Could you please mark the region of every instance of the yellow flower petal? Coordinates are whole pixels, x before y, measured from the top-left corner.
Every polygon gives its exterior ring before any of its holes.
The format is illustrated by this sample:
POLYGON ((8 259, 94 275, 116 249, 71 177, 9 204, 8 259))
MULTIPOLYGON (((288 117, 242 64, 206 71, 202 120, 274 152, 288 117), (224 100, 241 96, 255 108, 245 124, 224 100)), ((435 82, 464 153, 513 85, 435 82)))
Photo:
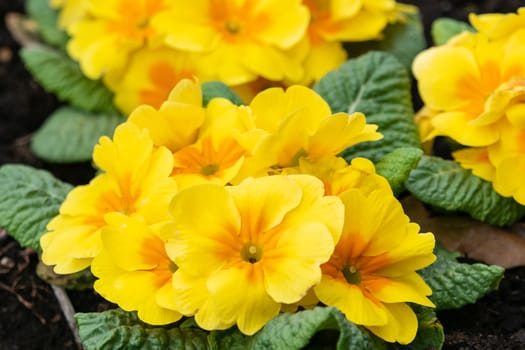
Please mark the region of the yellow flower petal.
POLYGON ((376 335, 389 342, 397 342, 401 344, 408 344, 412 342, 416 335, 418 327, 418 320, 413 310, 405 304, 401 303, 394 304, 385 304, 386 312, 388 319, 387 325, 381 326, 368 326, 366 327, 376 335))

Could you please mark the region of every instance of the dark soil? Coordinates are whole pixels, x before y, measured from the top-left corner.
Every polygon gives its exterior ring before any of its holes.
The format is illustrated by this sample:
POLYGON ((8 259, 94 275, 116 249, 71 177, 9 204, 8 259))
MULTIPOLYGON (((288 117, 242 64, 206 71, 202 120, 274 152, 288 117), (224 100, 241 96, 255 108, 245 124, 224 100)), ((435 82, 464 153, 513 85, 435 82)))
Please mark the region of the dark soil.
MULTIPOLYGON (((34 251, 22 248, 4 231, 0 229, 0 350, 77 349, 73 338, 50 286, 38 278, 35 273, 38 256, 34 251)), ((0 164, 11 163, 22 163, 49 170, 58 178, 76 185, 89 182, 94 172, 89 164, 59 165, 46 163, 36 158, 29 149, 29 142, 32 134, 58 105, 57 100, 51 95, 45 93, 25 70, 17 54, 19 47, 8 33, 3 19, 7 12, 23 12, 23 0, 0 0, 0 164)), ((525 349, 525 267, 507 270, 498 290, 491 293, 473 305, 469 305, 458 310, 439 312, 439 318, 444 325, 446 337, 445 349, 525 349)), ((466 21, 469 12, 511 12, 517 9, 522 0, 449 1, 425 0, 404 1, 421 7, 426 33, 428 39, 432 20, 444 16, 466 21)), ((81 292, 67 292, 77 312, 101 311, 110 306, 90 290, 81 292)))

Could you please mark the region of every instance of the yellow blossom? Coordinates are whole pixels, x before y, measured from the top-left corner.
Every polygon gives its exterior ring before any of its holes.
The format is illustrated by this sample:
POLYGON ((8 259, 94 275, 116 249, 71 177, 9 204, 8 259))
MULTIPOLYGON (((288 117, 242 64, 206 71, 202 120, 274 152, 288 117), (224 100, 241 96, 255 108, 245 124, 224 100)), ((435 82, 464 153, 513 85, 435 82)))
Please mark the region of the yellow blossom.
POLYGON ((88 12, 88 16, 72 24, 68 29, 71 39, 67 45, 68 52, 74 59, 78 60, 85 75, 92 79, 96 79, 111 70, 121 70, 127 64, 130 53, 134 50, 155 42, 160 34, 154 30, 150 23, 154 16, 166 9, 167 5, 167 0, 138 0, 134 1, 118 0, 87 0, 86 5, 88 12))
POLYGON ((178 49, 202 53, 209 71, 206 75, 231 85, 237 85, 252 81, 261 76, 268 79, 280 81, 286 78, 297 81, 302 77, 301 59, 293 48, 304 36, 309 17, 307 9, 302 5, 300 0, 275 0, 260 2, 249 0, 236 1, 232 0, 221 1, 215 0, 197 0, 193 1, 179 1, 172 3, 170 11, 155 18, 152 23, 157 30, 167 33, 166 43, 178 49))
POLYGON ((73 24, 82 19, 86 16, 87 8, 87 1, 83 0, 50 0, 51 7, 55 8, 60 9, 58 21, 58 26, 62 29, 66 30, 73 24))
POLYGON ((205 110, 202 106, 202 94, 200 84, 195 81, 187 79, 182 79, 173 89, 170 93, 167 100, 162 104, 158 110, 151 106, 147 105, 142 105, 136 108, 130 115, 128 121, 140 127, 148 130, 155 145, 167 147, 170 151, 175 152, 197 141, 198 132, 205 119, 205 110))
POLYGON ((196 312, 195 319, 201 328, 208 329, 226 328, 236 324, 243 333, 250 335, 255 333, 280 312, 281 303, 291 304, 299 301, 321 278, 320 264, 328 260, 339 237, 343 221, 343 208, 339 198, 332 196, 324 196, 323 183, 314 177, 305 175, 275 176, 248 179, 236 186, 224 186, 209 184, 196 185, 183 190, 176 195, 170 207, 176 238, 167 242, 167 252, 179 267, 174 277, 174 284, 181 310, 196 312), (186 290, 196 290, 198 286, 201 292, 193 294, 186 290))
POLYGON ((413 70, 418 82, 419 90, 426 107, 432 111, 431 125, 435 130, 434 135, 448 136, 464 145, 476 147, 487 146, 500 140, 502 123, 508 121, 517 126, 523 125, 522 116, 515 113, 516 121, 507 112, 525 100, 525 69, 522 63, 524 58, 523 53, 517 49, 525 44, 525 30, 516 30, 504 40, 492 41, 481 33, 464 33, 452 39, 445 45, 429 49, 419 54, 414 61, 413 70))
POLYGON ((144 47, 130 56, 130 61, 124 73, 117 73, 116 77, 109 75, 106 80, 111 89, 115 94, 114 102, 120 110, 127 114, 131 113, 137 106, 145 104, 149 105, 156 109, 160 108, 163 102, 167 100, 171 90, 175 87, 177 83, 183 79, 188 79, 198 76, 202 81, 204 79, 197 55, 179 51, 174 49, 165 47, 153 48, 144 47))
POLYGON ((467 148, 456 151, 452 154, 454 158, 463 168, 470 169, 473 174, 485 180, 490 181, 494 181, 495 172, 495 168, 490 160, 488 151, 486 147, 482 148, 467 148))
POLYGON ((525 154, 519 154, 510 156, 501 161, 496 167, 496 172, 495 179, 493 184, 496 191, 504 196, 511 197, 511 196, 520 204, 525 205, 525 184, 523 180, 525 173, 525 154))
POLYGON ((94 275, 98 278, 94 285, 94 289, 107 300, 117 304, 126 311, 138 311, 138 317, 143 321, 151 324, 160 325, 171 323, 176 321, 183 316, 174 307, 175 293, 172 283, 172 277, 177 268, 175 264, 167 255, 164 244, 164 240, 158 227, 149 226, 139 220, 117 213, 112 213, 105 216, 108 224, 102 231, 103 250, 93 261, 91 269, 94 275))
POLYGON ((498 13, 492 13, 477 15, 472 12, 469 16, 469 20, 472 25, 477 31, 493 40, 505 39, 517 30, 525 28, 525 8, 519 8, 516 13, 510 13, 506 14, 498 13))
POLYGON ((410 343, 414 338, 419 325, 415 314, 407 302, 433 307, 432 303, 427 297, 432 291, 415 271, 427 266, 434 261, 435 257, 432 253, 435 241, 431 233, 420 234, 418 224, 410 223, 401 206, 389 190, 379 189, 367 195, 358 189, 351 189, 339 195, 345 207, 345 220, 341 237, 330 260, 321 266, 323 274, 320 284, 315 287, 315 291, 320 301, 327 305, 337 307, 352 322, 366 327, 376 335, 389 342, 410 343))
POLYGON ((100 234, 102 228, 106 226, 105 215, 112 212, 119 212, 129 215, 139 215, 150 224, 164 221, 168 217, 167 206, 177 189, 175 181, 169 177, 173 166, 172 154, 165 148, 155 148, 147 132, 129 123, 125 123, 116 128, 113 140, 103 136, 95 147, 94 156, 95 163, 106 172, 94 178, 88 185, 78 186, 70 192, 61 206, 59 215, 50 221, 47 227, 48 232, 43 235, 40 242, 43 250, 42 261, 49 265, 55 265, 56 273, 71 273, 82 270, 90 265, 92 260, 102 249, 100 234))
POLYGON ((357 112, 350 115, 343 113, 332 114, 329 105, 315 92, 308 88, 296 85, 289 88, 285 91, 280 88, 267 89, 256 96, 251 103, 250 107, 254 115, 256 128, 263 130, 268 134, 260 140, 254 151, 254 156, 249 167, 296 167, 302 157, 310 157, 314 159, 336 155, 345 149, 360 142, 382 139, 382 134, 376 132, 377 126, 372 124, 366 124, 366 117, 361 113, 357 112))

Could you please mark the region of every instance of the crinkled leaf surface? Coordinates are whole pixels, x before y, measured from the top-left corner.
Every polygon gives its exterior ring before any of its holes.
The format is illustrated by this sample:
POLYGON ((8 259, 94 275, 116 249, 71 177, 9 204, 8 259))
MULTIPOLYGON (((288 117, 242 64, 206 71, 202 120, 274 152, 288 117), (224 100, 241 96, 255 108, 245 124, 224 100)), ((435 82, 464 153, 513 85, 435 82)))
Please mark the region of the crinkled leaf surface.
POLYGON ((451 38, 465 31, 473 32, 474 30, 470 25, 464 22, 460 21, 450 18, 440 18, 435 20, 432 24, 431 31, 432 39, 436 45, 441 45, 445 44, 451 38))
POLYGON ((404 183, 408 177, 412 169, 416 167, 423 154, 422 149, 411 147, 406 147, 397 149, 386 155, 377 163, 376 168, 377 173, 381 175, 387 179, 395 195, 398 196, 405 190, 404 183))
POLYGON ((140 321, 135 313, 126 312, 119 309, 116 309, 98 313, 79 313, 75 314, 79 329, 80 338, 86 350, 164 350, 170 349, 193 350, 201 350, 208 349, 206 332, 197 328, 157 327, 148 325, 140 321))
POLYGON ((435 157, 423 156, 416 168, 412 170, 405 184, 406 188, 417 198, 423 202, 448 211, 457 211, 467 213, 477 220, 501 226, 509 225, 517 221, 525 215, 525 207, 519 204, 511 198, 502 197, 494 191, 492 184, 472 174, 470 170, 464 169, 456 162, 435 157))
POLYGON ((406 69, 410 69, 414 57, 420 52, 427 47, 421 17, 419 13, 412 13, 410 14, 404 14, 404 20, 388 25, 383 33, 383 37, 379 40, 375 40, 359 43, 345 43, 345 47, 351 57, 356 57, 367 52, 375 50, 388 52, 396 57, 403 65, 406 69))
POLYGON ((70 104, 79 109, 92 112, 98 112, 110 114, 120 114, 113 103, 113 94, 104 85, 101 80, 92 80, 84 76, 77 63, 73 61, 64 53, 52 48, 43 46, 34 46, 23 48, 20 53, 25 65, 32 75, 42 86, 46 91, 56 94, 59 99, 70 104))
POLYGON ((222 82, 218 81, 214 81, 210 82, 206 82, 202 84, 203 104, 206 107, 211 99, 218 97, 226 98, 236 105, 242 105, 243 103, 242 99, 232 90, 228 86, 222 82))
POLYGON ((430 298, 434 303, 438 310, 459 308, 467 304, 473 303, 490 291, 497 288, 504 272, 504 268, 494 265, 490 266, 479 263, 473 264, 459 263, 456 259, 459 254, 448 252, 440 246, 436 245, 435 253, 438 261, 419 272, 433 292, 430 298))
POLYGON ((396 58, 386 53, 380 52, 371 52, 358 58, 350 60, 342 65, 339 69, 331 72, 326 75, 313 87, 329 104, 333 112, 361 112, 365 114, 368 123, 379 125, 378 131, 384 134, 384 139, 377 141, 361 143, 342 152, 342 156, 348 161, 358 156, 370 159, 376 164, 383 156, 398 148, 405 147, 412 147, 421 148, 418 133, 413 120, 414 115, 411 100, 410 79, 406 70, 396 58))
POLYGON ((78 110, 68 107, 62 107, 53 113, 43 124, 33 137, 31 145, 32 151, 40 158, 50 162, 61 163, 67 163, 87 161, 91 160, 93 147, 97 143, 100 136, 104 135, 111 136, 116 126, 120 123, 124 122, 125 118, 114 115, 94 114, 78 110))
POLYGON ((57 24, 58 12, 49 6, 49 1, 43 0, 26 0, 25 7, 26 12, 37 24, 39 34, 46 43, 60 48, 64 48, 69 38, 65 32, 58 28, 57 24))
POLYGON ((0 192, 2 196, 0 203, 0 227, 5 228, 21 245, 40 251, 39 238, 46 232, 45 228, 50 219, 57 215, 61 204, 73 186, 55 179, 49 172, 22 165, 14 165, 8 164, 0 167, 0 192))

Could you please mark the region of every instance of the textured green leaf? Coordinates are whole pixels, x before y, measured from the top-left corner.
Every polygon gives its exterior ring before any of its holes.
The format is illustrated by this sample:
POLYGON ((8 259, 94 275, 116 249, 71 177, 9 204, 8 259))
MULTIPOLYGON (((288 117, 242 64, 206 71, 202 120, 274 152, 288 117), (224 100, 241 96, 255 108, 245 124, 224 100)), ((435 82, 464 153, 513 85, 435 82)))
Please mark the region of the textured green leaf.
POLYGON ((55 47, 64 48, 69 38, 67 34, 59 28, 57 24, 58 12, 49 6, 49 1, 45 0, 26 0, 25 7, 26 12, 37 24, 39 34, 45 42, 55 47))
POLYGON ((225 98, 229 100, 233 103, 237 105, 242 105, 243 103, 242 99, 232 90, 228 86, 222 82, 218 81, 211 82, 206 82, 202 84, 203 104, 205 107, 212 98, 219 97, 225 98))
POLYGON ((116 126, 120 123, 125 122, 124 118, 114 115, 97 115, 73 109, 69 107, 62 107, 53 113, 43 124, 33 137, 31 145, 32 150, 37 156, 46 161, 58 163, 67 163, 87 161, 91 159, 94 145, 98 142, 100 136, 105 135, 111 136, 116 126))
POLYGON ((110 114, 120 114, 113 103, 113 95, 104 85, 100 80, 91 80, 83 75, 77 63, 73 61, 64 53, 49 47, 39 46, 35 46, 21 49, 20 54, 27 68, 36 80, 49 92, 56 94, 59 99, 70 104, 79 109, 92 112, 100 112, 110 114))
POLYGON ((376 172, 386 178, 392 188, 395 195, 398 196, 405 190, 404 183, 408 177, 412 169, 416 167, 423 154, 422 149, 411 147, 406 147, 397 149, 386 155, 380 160, 376 166, 376 172))
POLYGON ((50 219, 58 214, 60 205, 73 186, 59 181, 46 171, 23 165, 2 165, 0 169, 0 192, 2 196, 0 203, 0 227, 4 228, 24 246, 40 250, 39 238, 46 232, 45 228, 50 219))
POLYGON ((456 162, 435 157, 423 156, 417 167, 411 171, 410 175, 405 184, 406 188, 417 198, 423 202, 448 211, 457 211, 467 213, 477 220, 501 226, 509 225, 515 222, 525 215, 525 206, 520 205, 511 198, 502 197, 494 191, 492 184, 476 176, 472 175, 471 171, 463 168, 456 162))
POLYGON ((208 342, 210 350, 221 350, 225 349, 232 350, 247 350, 252 349, 252 342, 253 338, 245 335, 240 332, 237 327, 233 327, 223 331, 211 331, 208 337, 208 342))
POLYGON ((430 297, 438 310, 459 308, 467 304, 473 303, 490 291, 497 288, 504 272, 504 268, 494 265, 490 266, 480 263, 472 264, 460 263, 456 260, 457 254, 448 252, 442 247, 437 245, 435 251, 437 257, 437 261, 428 267, 420 271, 420 274, 433 291, 430 297))
POLYGON ((413 59, 417 54, 427 47, 422 22, 418 12, 413 14, 405 14, 406 21, 400 21, 396 23, 388 25, 384 31, 382 39, 358 43, 346 43, 345 48, 351 57, 356 57, 370 51, 385 51, 395 56, 403 65, 406 69, 410 70, 413 59))
POLYGON ((79 329, 80 338, 86 350, 165 350, 170 349, 193 350, 199 350, 208 349, 206 332, 196 328, 186 328, 180 329, 175 326, 171 326, 157 327, 148 325, 140 321, 135 313, 131 313, 118 309, 97 313, 79 313, 75 314, 79 329))
POLYGON ((370 159, 376 163, 384 156, 397 148, 406 147, 421 147, 417 130, 413 120, 414 115, 411 101, 410 80, 408 73, 396 58, 386 53, 378 52, 372 52, 355 59, 350 60, 341 66, 338 70, 330 72, 317 83, 314 88, 329 104, 333 112, 345 112, 352 113, 357 111, 365 113, 368 122, 379 126, 378 131, 384 134, 384 139, 377 141, 361 143, 342 152, 342 156, 348 161, 358 156, 370 159))
POLYGON ((470 25, 464 22, 449 18, 440 18, 435 20, 432 24, 431 31, 432 38, 436 46, 437 45, 442 45, 446 43, 449 39, 465 31, 473 32, 474 30, 470 25))
POLYGON ((435 313, 432 308, 425 307, 413 304, 412 307, 415 312, 418 319, 418 330, 415 339, 408 345, 399 347, 400 349, 415 350, 437 350, 442 348, 445 339, 443 327, 437 318, 435 313))

